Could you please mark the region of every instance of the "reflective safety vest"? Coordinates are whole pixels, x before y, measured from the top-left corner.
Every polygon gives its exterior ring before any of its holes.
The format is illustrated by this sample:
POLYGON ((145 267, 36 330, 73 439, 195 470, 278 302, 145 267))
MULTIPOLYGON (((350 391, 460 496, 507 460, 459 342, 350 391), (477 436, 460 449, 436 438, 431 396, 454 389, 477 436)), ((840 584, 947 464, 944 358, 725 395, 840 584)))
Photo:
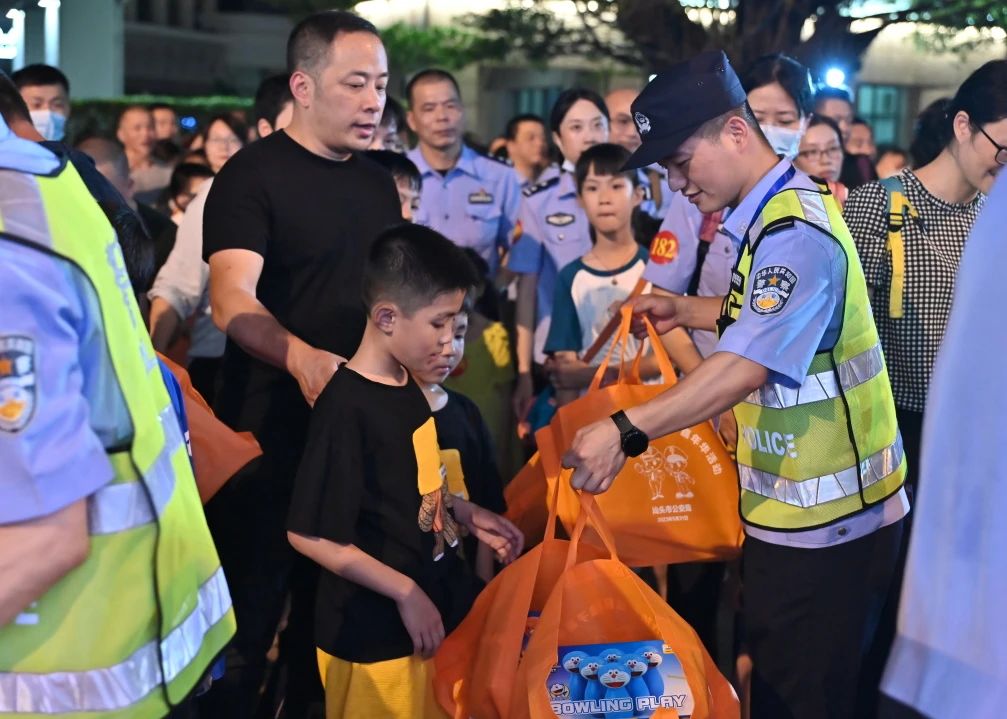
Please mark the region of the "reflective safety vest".
MULTIPOLYGON (((115 478, 87 499, 90 551, 84 563, 68 573, 18 619, 0 629, 0 717, 120 718, 139 719, 162 717, 190 693, 235 632, 235 620, 227 585, 205 520, 183 439, 133 294, 115 234, 72 166, 66 165, 49 177, 0 169, 0 241, 15 242, 64 262, 91 283, 100 311, 107 352, 132 425, 132 437, 121 446, 106 448, 115 478)), ((73 482, 71 467, 65 479, 73 482)))
MULTIPOLYGON (((741 515, 747 524, 762 528, 781 531, 813 529, 856 514, 896 493, 904 483, 906 467, 890 382, 874 321, 860 260, 837 203, 824 185, 817 189, 786 189, 772 197, 745 237, 719 324, 721 332, 736 320, 746 299, 753 260, 765 235, 800 222, 819 228, 842 248, 847 265, 842 327, 834 348, 816 353, 800 389, 769 383, 754 392, 734 409, 739 428, 738 452, 741 515)), ((758 300, 771 303, 774 299, 763 292, 758 300)))

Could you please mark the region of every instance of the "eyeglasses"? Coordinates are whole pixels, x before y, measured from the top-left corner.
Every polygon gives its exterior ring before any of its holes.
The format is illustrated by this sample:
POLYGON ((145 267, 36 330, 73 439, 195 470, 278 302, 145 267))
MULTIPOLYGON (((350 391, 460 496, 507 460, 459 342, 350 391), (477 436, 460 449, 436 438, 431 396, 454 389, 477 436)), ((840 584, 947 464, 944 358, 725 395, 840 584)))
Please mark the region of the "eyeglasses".
POLYGON ((982 127, 977 124, 973 123, 974 127, 985 136, 996 149, 995 162, 1000 165, 1007 165, 1007 146, 1001 145, 994 140, 982 127))
POLYGON ((207 145, 213 145, 219 147, 238 147, 238 148, 242 147, 242 141, 238 138, 221 138, 208 138, 205 143, 207 145))
POLYGON ((798 156, 803 159, 816 161, 824 157, 834 159, 842 156, 844 150, 839 146, 833 146, 822 149, 809 149, 798 152, 798 156))

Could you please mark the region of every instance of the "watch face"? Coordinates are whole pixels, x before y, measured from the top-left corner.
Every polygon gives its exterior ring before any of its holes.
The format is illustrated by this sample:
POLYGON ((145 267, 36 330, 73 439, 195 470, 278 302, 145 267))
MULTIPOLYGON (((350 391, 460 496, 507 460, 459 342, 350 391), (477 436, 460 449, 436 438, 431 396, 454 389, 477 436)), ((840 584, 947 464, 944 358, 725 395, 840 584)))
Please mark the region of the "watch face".
POLYGON ((623 450, 627 457, 637 457, 647 450, 649 442, 647 436, 641 431, 635 428, 625 434, 622 441, 623 450))

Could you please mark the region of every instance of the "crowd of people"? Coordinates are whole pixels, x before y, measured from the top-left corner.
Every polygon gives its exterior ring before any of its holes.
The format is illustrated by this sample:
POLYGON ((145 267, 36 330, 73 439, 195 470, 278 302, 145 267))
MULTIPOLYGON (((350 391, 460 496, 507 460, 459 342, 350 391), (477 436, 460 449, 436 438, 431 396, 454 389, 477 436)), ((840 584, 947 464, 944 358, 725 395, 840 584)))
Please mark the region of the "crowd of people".
MULTIPOLYGON (((751 717, 869 717, 909 709, 880 706, 879 686, 892 642, 921 454, 928 388, 949 317, 964 245, 1007 156, 1007 60, 989 62, 919 116, 910 148, 878 145, 847 90, 815 86, 808 68, 784 53, 762 57, 736 76, 723 53, 705 53, 638 88, 564 89, 547 114, 500 118, 501 134, 482 143, 467 131, 465 99, 453 74, 433 67, 411 76, 400 103, 387 95, 388 59, 375 26, 350 12, 328 11, 303 19, 289 36, 286 73, 262 81, 250 112, 223 113, 185 134, 171 105, 125 106, 112 136, 63 137, 73 106, 68 78, 56 67, 29 65, 0 85, 0 211, 3 314, 0 339, 0 573, 0 716, 54 712, 183 717, 435 717, 428 661, 498 570, 521 553, 525 538, 506 516, 505 488, 535 450, 534 432, 588 390, 612 344, 611 320, 627 302, 653 321, 682 381, 666 397, 582 432, 566 459, 576 487, 603 492, 638 442, 710 419, 740 463, 745 563, 685 564, 646 574, 729 671, 751 717), (157 472, 192 483, 191 469, 178 452, 188 432, 169 373, 150 374, 157 351, 185 366, 195 388, 230 429, 254 434, 263 452, 197 512, 195 497, 151 488, 157 472), (806 412, 815 390, 829 407, 813 420, 832 423, 786 472, 753 439, 773 412, 806 412), (98 674, 154 640, 156 677, 128 669, 117 692, 98 674), (59 613, 84 638, 83 653, 47 622, 46 611, 59 613), (113 281, 104 276, 110 223, 124 260, 113 281), (144 522, 115 518, 144 503, 134 486, 145 486, 155 508, 144 522), (814 501, 793 498, 808 476, 823 487, 814 501), (839 389, 808 388, 835 370, 839 389), (120 592, 150 576, 156 590, 120 592), (725 623, 723 607, 739 603, 739 620, 725 623), (182 626, 199 603, 203 624, 182 626), (836 494, 826 499, 825 477, 835 474, 836 494), (189 644, 169 639, 183 627, 189 644)), ((643 381, 660 382, 661 370, 645 339, 628 341, 643 381)), ((616 355, 604 381, 619 377, 616 355)))

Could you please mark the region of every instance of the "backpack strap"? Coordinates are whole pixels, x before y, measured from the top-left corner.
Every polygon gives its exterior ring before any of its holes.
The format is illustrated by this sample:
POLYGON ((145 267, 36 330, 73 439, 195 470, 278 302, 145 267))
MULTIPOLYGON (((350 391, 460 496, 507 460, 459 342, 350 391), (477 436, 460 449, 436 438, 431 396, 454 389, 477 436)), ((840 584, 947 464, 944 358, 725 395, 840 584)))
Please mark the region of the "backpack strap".
POLYGON ((904 317, 905 270, 906 266, 904 241, 902 234, 903 228, 908 218, 918 219, 919 214, 907 199, 904 186, 899 175, 878 181, 886 192, 888 203, 887 213, 888 221, 888 239, 886 248, 891 255, 892 271, 888 313, 890 318, 896 319, 904 317))
POLYGON ((687 289, 686 294, 692 296, 697 295, 703 267, 710 247, 721 225, 723 217, 723 211, 704 214, 699 233, 699 240, 697 248, 696 264, 687 289))

